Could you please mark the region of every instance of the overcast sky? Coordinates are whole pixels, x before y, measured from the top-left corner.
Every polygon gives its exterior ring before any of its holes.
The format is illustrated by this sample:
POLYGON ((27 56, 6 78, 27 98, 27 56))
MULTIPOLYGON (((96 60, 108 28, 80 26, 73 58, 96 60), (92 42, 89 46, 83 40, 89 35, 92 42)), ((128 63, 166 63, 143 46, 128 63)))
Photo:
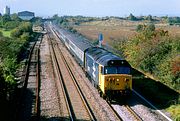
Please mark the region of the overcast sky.
POLYGON ((166 15, 171 16, 180 16, 180 0, 0 0, 0 12, 3 13, 3 9, 7 4, 11 9, 11 13, 15 13, 26 10, 30 11, 35 12, 36 16, 45 16, 43 17, 51 16, 55 14, 58 14, 59 16, 66 15, 74 15, 95 16, 120 16, 125 17, 129 15, 131 13, 138 16, 143 15, 149 15, 149 14, 158 16, 162 16, 166 15))

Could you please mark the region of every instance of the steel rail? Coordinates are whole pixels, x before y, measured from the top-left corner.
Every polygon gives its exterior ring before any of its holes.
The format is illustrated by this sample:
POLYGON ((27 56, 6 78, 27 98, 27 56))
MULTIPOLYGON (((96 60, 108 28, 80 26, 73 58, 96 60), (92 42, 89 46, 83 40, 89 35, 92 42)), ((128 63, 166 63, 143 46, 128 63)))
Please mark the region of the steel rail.
MULTIPOLYGON (((115 114, 116 115, 120 121, 123 121, 123 120, 120 116, 114 109, 108 101, 107 102, 111 109, 115 114)), ((60 39, 55 30, 53 30, 54 31, 54 33, 57 37, 58 39, 61 40, 61 38, 60 39)), ((78 84, 79 89, 80 88, 78 84)), ((57 48, 60 49, 60 48, 57 48)), ((61 51, 60 52, 62 53, 61 51)), ((70 68, 70 66, 69 67, 70 68)), ((70 69, 70 70, 72 70, 70 69)), ((73 73, 72 74, 73 75, 73 73)), ((76 82, 77 83, 77 82, 76 82)), ((81 91, 81 90, 80 90, 81 91)), ((83 93, 82 93, 83 94, 83 93)), ((84 96, 84 95, 83 95, 84 96)))
POLYGON ((127 109, 133 116, 136 120, 141 121, 143 121, 141 117, 128 105, 124 105, 127 109))
MULTIPOLYGON (((70 118, 71 121, 74 121, 75 117, 73 113, 72 106, 71 107, 70 103, 71 105, 69 97, 67 95, 67 90, 64 86, 64 85, 63 81, 60 81, 60 83, 63 88, 62 89, 66 104, 66 105, 70 118)), ((58 63, 58 60, 56 56, 55 51, 53 47, 53 44, 49 35, 48 38, 49 36, 48 40, 49 40, 51 44, 51 48, 53 52, 54 59, 55 63, 55 67, 56 67, 58 72, 58 76, 60 80, 63 80, 62 73, 60 71, 60 67, 58 63)))
POLYGON ((117 112, 112 106, 110 102, 106 101, 112 110, 116 115, 119 119, 120 121, 124 121, 123 120, 117 112))
MULTIPOLYGON (((65 64, 65 65, 67 68, 69 72, 69 74, 70 74, 74 84, 75 85, 78 92, 85 107, 91 119, 91 120, 96 121, 97 120, 94 114, 87 101, 78 83, 75 76, 74 75, 71 68, 65 58, 60 48, 58 47, 59 52, 65 64)), ((53 31, 55 30, 52 30, 54 34, 54 35, 58 37, 57 34, 53 31)))
POLYGON ((22 79, 23 81, 23 86, 20 92, 20 95, 18 99, 17 100, 17 107, 15 111, 15 116, 14 117, 15 121, 19 121, 20 116, 19 115, 21 114, 19 114, 22 102, 22 100, 25 90, 27 87, 28 80, 29 74, 30 64, 34 48, 36 44, 36 41, 30 49, 29 56, 28 55, 28 60, 26 62, 27 64, 23 73, 25 73, 22 75, 24 75, 22 79))
POLYGON ((34 113, 35 111, 35 116, 38 121, 40 117, 40 95, 39 97, 40 89, 40 50, 38 47, 37 54, 37 58, 36 73, 36 97, 35 106, 35 110, 34 113))

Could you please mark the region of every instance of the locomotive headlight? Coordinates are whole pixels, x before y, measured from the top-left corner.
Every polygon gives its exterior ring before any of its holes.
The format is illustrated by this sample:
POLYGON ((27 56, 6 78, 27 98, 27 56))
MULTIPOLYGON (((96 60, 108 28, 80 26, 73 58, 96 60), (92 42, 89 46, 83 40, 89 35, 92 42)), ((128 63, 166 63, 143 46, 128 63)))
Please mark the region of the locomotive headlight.
POLYGON ((119 79, 116 80, 119 81, 119 79))
POLYGON ((111 64, 114 64, 114 61, 111 61, 111 64))

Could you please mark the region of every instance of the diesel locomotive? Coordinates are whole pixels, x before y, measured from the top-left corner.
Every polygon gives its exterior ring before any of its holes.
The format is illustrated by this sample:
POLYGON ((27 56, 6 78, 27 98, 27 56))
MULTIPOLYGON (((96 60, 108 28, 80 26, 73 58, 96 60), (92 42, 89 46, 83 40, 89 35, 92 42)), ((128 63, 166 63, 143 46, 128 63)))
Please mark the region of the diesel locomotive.
POLYGON ((86 38, 81 37, 66 30, 62 28, 58 27, 54 25, 51 25, 51 27, 54 32, 64 44, 68 49, 76 58, 79 63, 83 68, 87 74, 90 78, 91 82, 98 90, 101 96, 105 99, 110 100, 118 98, 123 96, 127 96, 126 97, 130 95, 132 90, 132 82, 131 67, 129 63, 124 59, 102 48, 93 46, 86 38))

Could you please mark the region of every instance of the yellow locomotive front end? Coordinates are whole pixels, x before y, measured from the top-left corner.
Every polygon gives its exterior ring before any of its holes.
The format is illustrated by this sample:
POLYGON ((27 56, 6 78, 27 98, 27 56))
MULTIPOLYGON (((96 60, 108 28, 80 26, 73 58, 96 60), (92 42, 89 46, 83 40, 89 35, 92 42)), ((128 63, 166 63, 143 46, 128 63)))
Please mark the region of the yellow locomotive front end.
POLYGON ((99 86, 103 93, 104 94, 109 97, 125 96, 129 95, 132 89, 132 77, 131 75, 119 74, 109 74, 107 75, 101 75, 101 78, 99 86))
POLYGON ((116 99, 123 96, 129 96, 132 90, 132 75, 130 73, 130 66, 122 66, 124 67, 118 66, 114 66, 106 67, 100 66, 99 69, 101 70, 99 74, 99 87, 101 92, 100 94, 105 98, 112 99, 116 99))

